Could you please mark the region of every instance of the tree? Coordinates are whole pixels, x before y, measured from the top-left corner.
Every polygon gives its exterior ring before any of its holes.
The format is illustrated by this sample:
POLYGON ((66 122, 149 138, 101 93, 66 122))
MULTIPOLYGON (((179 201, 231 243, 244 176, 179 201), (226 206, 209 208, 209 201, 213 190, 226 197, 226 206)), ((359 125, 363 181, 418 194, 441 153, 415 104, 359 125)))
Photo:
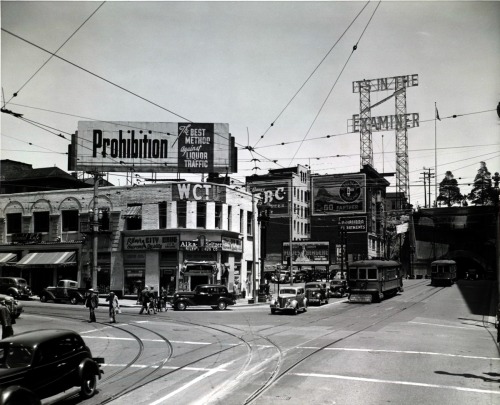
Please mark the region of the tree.
POLYGON ((475 205, 494 205, 495 197, 495 191, 492 186, 491 174, 488 170, 486 166, 485 162, 480 162, 480 166, 474 180, 474 184, 471 192, 467 195, 467 199, 471 201, 475 205))
POLYGON ((456 203, 461 203, 464 197, 460 192, 460 187, 459 189, 458 183, 451 171, 447 171, 444 178, 439 185, 439 195, 437 198, 438 203, 445 203, 449 207, 456 203))

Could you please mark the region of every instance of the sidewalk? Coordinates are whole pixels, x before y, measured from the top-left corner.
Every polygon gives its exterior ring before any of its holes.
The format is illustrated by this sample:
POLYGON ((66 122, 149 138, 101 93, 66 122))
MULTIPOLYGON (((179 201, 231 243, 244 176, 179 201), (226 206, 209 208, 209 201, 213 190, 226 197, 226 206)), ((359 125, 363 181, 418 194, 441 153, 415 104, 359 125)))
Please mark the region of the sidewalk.
MULTIPOLYGON (((256 306, 269 305, 269 302, 265 302, 249 303, 249 301, 246 297, 245 299, 241 298, 236 300, 236 305, 233 307, 237 307, 256 306)), ((125 298, 119 300, 120 306, 124 308, 134 307, 136 308, 140 308, 142 304, 138 304, 136 300, 132 299, 125 298)), ((102 297, 100 297, 100 305, 103 300, 102 297)))

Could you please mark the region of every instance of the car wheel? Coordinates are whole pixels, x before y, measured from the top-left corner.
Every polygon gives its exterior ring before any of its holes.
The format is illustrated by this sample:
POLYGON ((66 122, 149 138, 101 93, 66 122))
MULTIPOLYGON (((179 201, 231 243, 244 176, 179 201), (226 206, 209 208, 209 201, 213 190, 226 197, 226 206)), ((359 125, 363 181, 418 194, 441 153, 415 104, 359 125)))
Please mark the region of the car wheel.
POLYGON ((293 312, 294 315, 297 315, 298 313, 298 308, 296 307, 294 307, 293 312))
POLYGON ((220 310, 225 310, 227 307, 227 303, 223 301, 219 301, 217 305, 217 308, 220 310))
POLYGON ((47 302, 47 296, 43 294, 40 296, 40 301, 43 302, 47 302))
POLYGON ((84 371, 81 383, 81 387, 80 394, 82 398, 86 399, 90 398, 95 394, 96 390, 96 383, 97 379, 95 374, 91 371, 89 370, 85 370, 87 371, 84 371))
POLYGON ((275 308, 271 308, 271 314, 275 314, 276 313, 276 309, 275 308))
POLYGON ((78 303, 78 299, 76 297, 72 297, 70 298, 70 302, 72 305, 76 305, 78 303))
POLYGON ((181 310, 181 311, 185 310, 187 306, 186 305, 185 303, 181 301, 176 304, 176 308, 177 310, 181 310))

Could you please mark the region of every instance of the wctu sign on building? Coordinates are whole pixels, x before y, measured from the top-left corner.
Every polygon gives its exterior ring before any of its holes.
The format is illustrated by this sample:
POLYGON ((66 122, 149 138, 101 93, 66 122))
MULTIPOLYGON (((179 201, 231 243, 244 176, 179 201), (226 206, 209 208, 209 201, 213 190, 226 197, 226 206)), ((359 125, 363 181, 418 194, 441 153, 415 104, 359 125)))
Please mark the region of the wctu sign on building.
POLYGON ((155 122, 123 122, 79 121, 77 134, 73 135, 69 151, 69 170, 122 172, 132 170, 142 172, 220 173, 232 173, 237 171, 237 154, 233 138, 229 133, 229 125, 224 123, 177 123, 155 122))

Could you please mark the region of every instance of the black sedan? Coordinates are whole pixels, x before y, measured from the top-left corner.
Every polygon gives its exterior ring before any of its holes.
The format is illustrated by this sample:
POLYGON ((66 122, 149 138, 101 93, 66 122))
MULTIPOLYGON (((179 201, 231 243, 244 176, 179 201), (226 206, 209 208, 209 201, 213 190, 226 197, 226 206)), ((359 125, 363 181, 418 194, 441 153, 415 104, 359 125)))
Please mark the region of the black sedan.
POLYGON ((99 364, 103 362, 103 359, 95 359, 79 334, 69 330, 39 330, 22 333, 0 341, 0 404, 36 404, 41 399, 52 396, 76 386, 80 388, 80 394, 82 398, 90 398, 95 394, 97 378, 101 378, 102 371, 99 364))

